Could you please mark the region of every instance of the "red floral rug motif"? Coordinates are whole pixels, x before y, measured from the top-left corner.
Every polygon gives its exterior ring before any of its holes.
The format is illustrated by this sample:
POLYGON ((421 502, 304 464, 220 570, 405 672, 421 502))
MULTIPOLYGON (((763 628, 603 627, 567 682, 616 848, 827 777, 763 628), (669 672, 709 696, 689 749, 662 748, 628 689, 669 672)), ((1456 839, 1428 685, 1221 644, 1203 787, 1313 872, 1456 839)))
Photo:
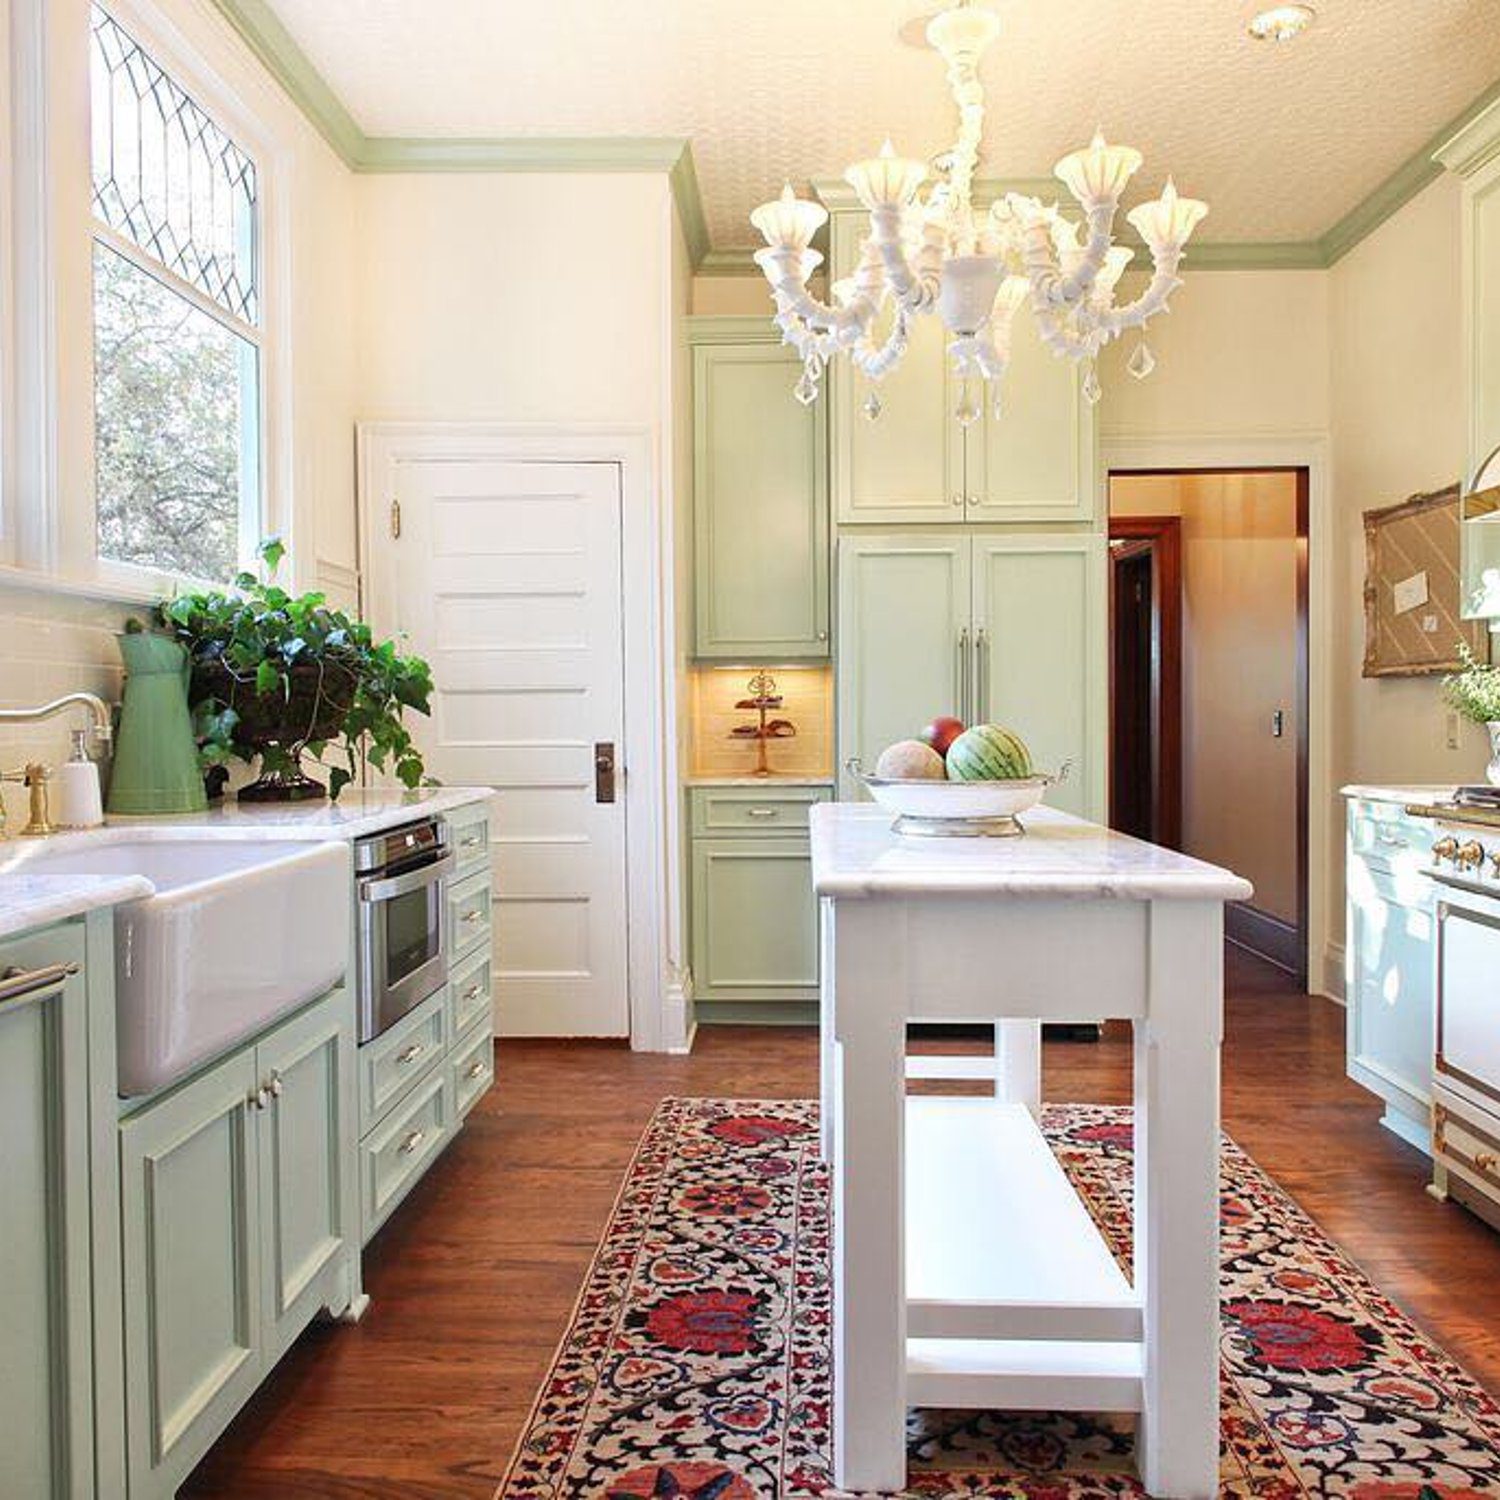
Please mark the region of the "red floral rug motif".
MULTIPOLYGON (((818 1159, 813 1103, 681 1099, 664 1102, 643 1137, 573 1316, 496 1500, 796 1500, 835 1496, 829 1469, 829 1209, 827 1175, 818 1159)), ((1222 1496, 1281 1500, 1323 1496, 1362 1500, 1441 1500, 1500 1495, 1500 1410, 1472 1378, 1426 1340, 1243 1152, 1226 1142, 1222 1172, 1222 1496)), ((1144 1494, 1134 1473, 1131 1420, 1085 1415, 921 1411, 910 1415, 908 1496, 934 1500, 1095 1500, 1144 1494)), ((1130 1111, 1101 1105, 1048 1107, 1043 1126, 1064 1167, 1117 1255, 1129 1255, 1131 1170, 1130 1111)))

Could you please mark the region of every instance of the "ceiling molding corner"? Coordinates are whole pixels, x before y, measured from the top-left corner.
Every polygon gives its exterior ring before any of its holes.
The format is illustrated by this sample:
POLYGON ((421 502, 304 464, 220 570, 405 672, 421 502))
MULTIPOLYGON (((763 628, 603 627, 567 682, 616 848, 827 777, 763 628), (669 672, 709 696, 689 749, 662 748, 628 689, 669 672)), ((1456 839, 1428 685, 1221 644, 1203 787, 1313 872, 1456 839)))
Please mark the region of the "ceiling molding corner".
POLYGON ((710 239, 690 140, 683 139, 676 160, 668 170, 669 182, 683 231, 693 269, 696 273, 712 254, 710 239))
POLYGON ((751 277, 763 274, 753 258, 757 251, 751 248, 709 249, 697 267, 697 274, 705 276, 732 277, 751 277))
POLYGON ((216 10, 345 164, 356 171, 369 143, 362 130, 280 21, 267 0, 211 0, 216 10))

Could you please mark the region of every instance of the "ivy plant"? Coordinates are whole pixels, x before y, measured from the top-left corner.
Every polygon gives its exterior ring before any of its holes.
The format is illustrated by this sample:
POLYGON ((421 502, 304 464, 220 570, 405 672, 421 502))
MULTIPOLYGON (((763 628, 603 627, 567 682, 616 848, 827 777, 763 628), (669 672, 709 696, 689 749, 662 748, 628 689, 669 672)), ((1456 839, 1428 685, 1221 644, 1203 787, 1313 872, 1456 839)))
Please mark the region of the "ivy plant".
POLYGON ((375 641, 370 626, 329 605, 323 593, 290 594, 273 581, 286 548, 274 537, 258 548, 264 576, 242 571, 228 588, 185 593, 160 601, 156 622, 187 648, 193 669, 190 701, 204 769, 235 758, 248 763, 259 757, 265 774, 296 776, 304 752, 327 771, 333 799, 356 777, 361 756, 378 771, 391 771, 408 789, 423 783, 424 762, 402 717, 407 709, 428 715, 433 684, 429 664, 418 656, 402 654, 393 640, 375 641), (260 725, 253 739, 247 721, 252 713, 260 725), (328 765, 324 757, 332 752, 343 762, 328 765), (310 724, 324 737, 308 738, 310 724))

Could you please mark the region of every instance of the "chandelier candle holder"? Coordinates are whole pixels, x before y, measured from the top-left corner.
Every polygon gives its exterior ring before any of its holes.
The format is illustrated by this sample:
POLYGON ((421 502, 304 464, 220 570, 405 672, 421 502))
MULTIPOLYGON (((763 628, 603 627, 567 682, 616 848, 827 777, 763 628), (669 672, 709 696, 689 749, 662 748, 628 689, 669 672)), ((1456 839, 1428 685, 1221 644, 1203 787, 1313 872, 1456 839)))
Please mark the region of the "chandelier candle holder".
MULTIPOLYGON (((1029 301, 1041 339, 1056 355, 1086 366, 1082 390, 1091 403, 1100 399, 1096 360, 1105 345, 1167 310, 1186 242, 1208 210, 1202 201, 1179 196, 1170 177, 1161 195, 1126 214, 1152 256, 1152 277, 1140 296, 1121 305, 1114 293, 1135 252, 1112 241, 1120 199, 1143 160, 1139 152, 1096 135, 1091 144, 1064 157, 1053 170, 1082 212, 1076 221, 1035 197, 1010 192, 984 212, 976 212, 971 197, 984 123, 984 96, 977 65, 1001 27, 994 12, 963 0, 930 20, 925 37, 943 59, 960 121, 954 146, 931 164, 899 156, 888 140, 877 156, 849 167, 844 176, 869 214, 870 228, 852 275, 833 283, 828 304, 811 295, 807 283, 823 258, 810 244, 828 216, 821 204, 797 198, 790 186, 750 216, 767 245, 754 256, 772 288, 778 329, 804 362, 794 393, 805 404, 815 400, 829 359, 844 353, 875 384, 899 364, 908 346, 913 317, 936 314, 950 333, 949 354, 966 387, 956 415, 967 426, 983 413, 966 388, 971 378, 983 381, 999 415, 999 392, 1010 360, 1012 324, 1017 310, 1029 301), (877 338, 876 322, 889 304, 889 328, 877 338)), ((1137 379, 1150 375, 1155 359, 1143 338, 1126 366, 1137 379)), ((872 389, 864 405, 867 417, 879 416, 880 400, 872 389)))

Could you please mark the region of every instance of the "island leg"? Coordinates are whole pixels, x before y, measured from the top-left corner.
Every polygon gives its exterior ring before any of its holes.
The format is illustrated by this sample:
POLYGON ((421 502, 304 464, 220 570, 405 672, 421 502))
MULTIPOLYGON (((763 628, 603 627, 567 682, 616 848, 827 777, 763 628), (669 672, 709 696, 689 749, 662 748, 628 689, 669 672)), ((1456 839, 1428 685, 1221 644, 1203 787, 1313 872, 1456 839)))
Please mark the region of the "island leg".
POLYGON ((1135 1026, 1135 1282, 1144 1307, 1144 1400, 1137 1435, 1137 1461, 1146 1490, 1159 1500, 1212 1500, 1219 1490, 1219 1302, 1218 1279, 1219 1054, 1222 1035, 1222 906, 1217 902, 1159 901, 1151 904, 1148 956, 1148 1012, 1135 1026))
POLYGON ((848 1492, 889 1491, 904 1489, 906 1468, 905 1417, 906 1314, 904 1268, 905 912, 876 901, 825 902, 825 920, 831 923, 829 990, 836 1043, 835 1126, 833 1146, 833 1451, 835 1484, 848 1492))
POLYGON ((994 1094, 1003 1102, 1024 1104, 1035 1119, 1040 1119, 1041 1095, 1041 1022, 1027 1019, 1002 1019, 995 1022, 994 1039, 996 1073, 994 1094))
POLYGON ((819 902, 819 953, 820 961, 819 1022, 820 1094, 819 1109, 821 1158, 826 1163, 831 1163, 836 1112, 837 1064, 837 1045, 833 1024, 832 1001, 833 967, 833 902, 823 897, 819 902))

